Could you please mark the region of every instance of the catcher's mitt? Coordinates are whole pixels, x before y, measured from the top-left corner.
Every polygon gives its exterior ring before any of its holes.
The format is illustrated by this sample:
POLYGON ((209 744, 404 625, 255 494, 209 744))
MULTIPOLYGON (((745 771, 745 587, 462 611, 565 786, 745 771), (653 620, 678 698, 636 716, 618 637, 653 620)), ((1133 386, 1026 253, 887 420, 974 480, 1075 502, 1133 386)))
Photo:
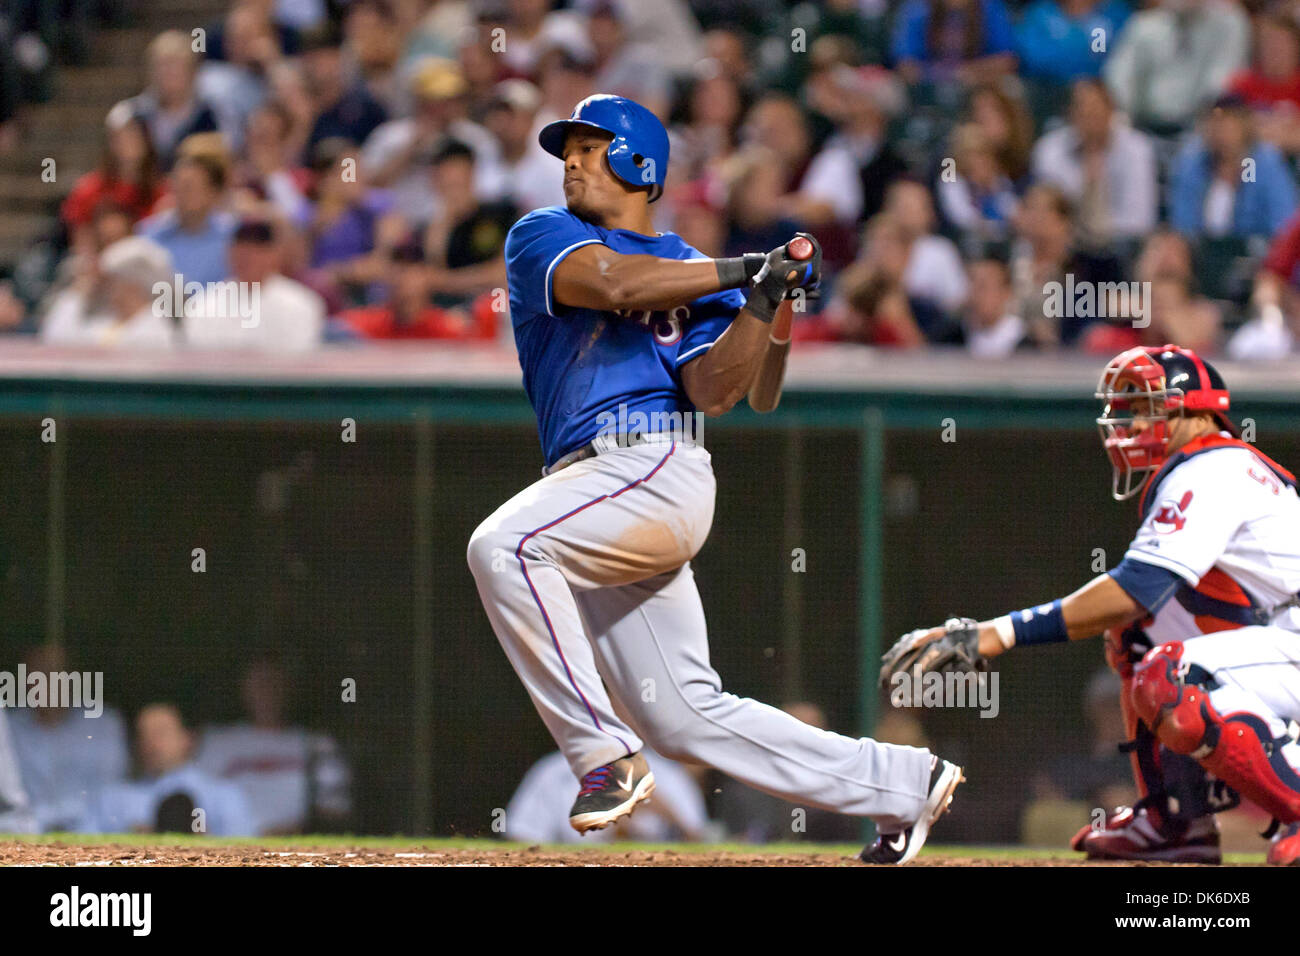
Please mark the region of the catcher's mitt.
POLYGON ((908 673, 914 680, 926 672, 951 673, 988 672, 990 662, 978 651, 978 626, 975 620, 968 618, 951 618, 944 623, 944 635, 928 642, 920 640, 933 628, 917 629, 904 635, 883 655, 880 679, 882 686, 889 689, 894 673, 908 673))

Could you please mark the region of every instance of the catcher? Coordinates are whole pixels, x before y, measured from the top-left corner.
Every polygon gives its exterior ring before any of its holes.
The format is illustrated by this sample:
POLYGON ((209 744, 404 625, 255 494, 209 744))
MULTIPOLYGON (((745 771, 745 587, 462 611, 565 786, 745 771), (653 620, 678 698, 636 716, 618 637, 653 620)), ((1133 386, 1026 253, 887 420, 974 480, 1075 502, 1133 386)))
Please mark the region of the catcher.
POLYGON ((1140 797, 1133 807, 1118 808, 1099 827, 1080 830, 1071 845, 1093 859, 1220 862, 1221 853, 1216 813, 1246 798, 1274 816, 1268 862, 1286 866, 1300 862, 1300 747, 1295 736, 1300 709, 1300 508, 1295 476, 1245 442, 1228 415, 1230 395, 1219 373, 1192 351, 1171 345, 1127 350, 1107 364, 1096 394, 1105 404, 1098 424, 1113 471, 1112 496, 1121 501, 1138 496, 1141 527, 1119 565, 1066 597, 979 623, 966 618, 906 635, 885 655, 881 679, 887 686, 894 674, 984 670, 990 659, 1015 647, 1082 639, 1104 632, 1107 661, 1122 677, 1122 704, 1129 740, 1120 748, 1130 753, 1140 797))

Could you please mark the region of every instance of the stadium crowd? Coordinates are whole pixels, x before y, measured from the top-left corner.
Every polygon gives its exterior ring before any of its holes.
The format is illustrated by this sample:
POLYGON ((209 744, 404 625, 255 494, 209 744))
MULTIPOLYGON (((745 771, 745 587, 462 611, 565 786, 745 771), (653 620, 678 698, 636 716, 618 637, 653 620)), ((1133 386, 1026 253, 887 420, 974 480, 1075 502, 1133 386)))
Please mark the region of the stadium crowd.
MULTIPOLYGON (((339 829, 348 822, 352 811, 351 768, 332 737, 290 724, 285 715, 290 684, 283 664, 274 655, 259 655, 249 660, 239 683, 240 720, 192 729, 175 703, 159 701, 137 709, 130 733, 119 710, 98 700, 97 713, 65 706, 5 709, 0 734, 9 734, 29 812, 19 821, 0 813, 0 823, 11 832, 202 832, 220 836, 273 835, 339 829)), ((61 645, 30 647, 22 662, 29 674, 67 674, 67 657, 61 645)))
POLYGON ((673 161, 655 220, 710 256, 769 249, 802 228, 822 239, 828 271, 823 295, 797 318, 795 337, 893 348, 962 347, 977 357, 1062 349, 1109 355, 1129 345, 1171 342, 1239 359, 1275 359, 1293 352, 1300 329, 1300 216, 1296 180, 1300 138, 1300 1, 1154 0, 1136 8, 1120 0, 828 0, 785 5, 755 0, 344 0, 236 0, 196 51, 193 34, 166 31, 148 45, 145 88, 107 113, 101 164, 75 183, 60 210, 67 252, 47 280, 0 293, 0 328, 55 343, 144 348, 251 348, 300 353, 327 341, 378 339, 510 341, 502 247, 510 224, 528 209, 564 202, 560 163, 537 146, 536 131, 594 91, 628 95, 656 111, 670 127, 673 161), (186 283, 257 285, 256 323, 238 297, 189 294, 186 283), (159 309, 159 282, 179 290, 159 309))

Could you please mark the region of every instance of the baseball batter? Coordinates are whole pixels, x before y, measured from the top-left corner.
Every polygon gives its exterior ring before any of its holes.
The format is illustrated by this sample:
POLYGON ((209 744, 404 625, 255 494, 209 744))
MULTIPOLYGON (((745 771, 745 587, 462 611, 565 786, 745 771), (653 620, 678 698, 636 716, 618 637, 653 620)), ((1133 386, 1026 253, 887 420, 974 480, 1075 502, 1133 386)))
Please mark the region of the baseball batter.
POLYGON ((1118 501, 1138 496, 1141 526, 1119 565, 1065 598, 977 624, 965 619, 905 636, 886 656, 885 673, 978 665, 1014 647, 1086 638, 1105 631, 1107 661, 1122 676, 1122 700, 1140 801, 1111 814, 1102 827, 1084 827, 1071 844, 1092 858, 1216 862, 1222 858, 1215 812, 1246 798, 1275 817, 1269 862, 1290 865, 1300 861, 1300 749, 1295 734, 1300 706, 1300 504, 1293 475, 1242 439, 1228 415, 1230 394, 1217 371, 1192 351, 1171 345, 1127 350, 1107 364, 1096 395, 1106 404, 1098 424, 1114 471, 1112 494, 1118 501))
POLYGON ((525 387, 536 413, 545 461, 544 477, 508 501, 478 527, 468 545, 468 560, 494 632, 580 784, 569 822, 579 832, 602 828, 627 815, 653 792, 653 772, 640 752, 646 743, 665 756, 706 763, 754 787, 797 803, 873 818, 885 837, 867 856, 881 862, 906 862, 915 856, 961 780, 961 769, 922 750, 823 732, 763 703, 725 693, 709 659, 705 619, 690 563, 710 532, 716 484, 693 414, 721 415, 747 394, 759 408, 771 409, 783 370, 783 342, 773 342, 772 322, 783 299, 796 288, 814 289, 820 277, 820 250, 813 238, 802 234, 777 250, 730 259, 708 259, 674 234, 654 231, 648 206, 661 195, 670 154, 667 133, 653 113, 625 98, 597 94, 578 104, 571 117, 541 130, 540 145, 562 160, 567 206, 536 209, 513 226, 506 243, 510 307, 525 387))

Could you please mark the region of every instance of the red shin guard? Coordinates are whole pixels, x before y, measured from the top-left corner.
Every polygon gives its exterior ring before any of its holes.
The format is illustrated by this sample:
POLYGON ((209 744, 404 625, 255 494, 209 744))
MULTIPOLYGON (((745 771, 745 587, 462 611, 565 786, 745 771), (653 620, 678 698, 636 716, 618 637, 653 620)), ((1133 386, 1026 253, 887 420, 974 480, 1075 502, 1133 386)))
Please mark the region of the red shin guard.
POLYGON ((1132 700, 1135 711, 1168 749, 1194 757, 1206 770, 1285 824, 1300 820, 1300 776, 1286 763, 1263 718, 1251 713, 1237 712, 1222 716, 1212 706, 1207 692, 1199 686, 1186 684, 1180 670, 1184 645, 1172 642, 1153 648, 1134 669, 1132 700))

